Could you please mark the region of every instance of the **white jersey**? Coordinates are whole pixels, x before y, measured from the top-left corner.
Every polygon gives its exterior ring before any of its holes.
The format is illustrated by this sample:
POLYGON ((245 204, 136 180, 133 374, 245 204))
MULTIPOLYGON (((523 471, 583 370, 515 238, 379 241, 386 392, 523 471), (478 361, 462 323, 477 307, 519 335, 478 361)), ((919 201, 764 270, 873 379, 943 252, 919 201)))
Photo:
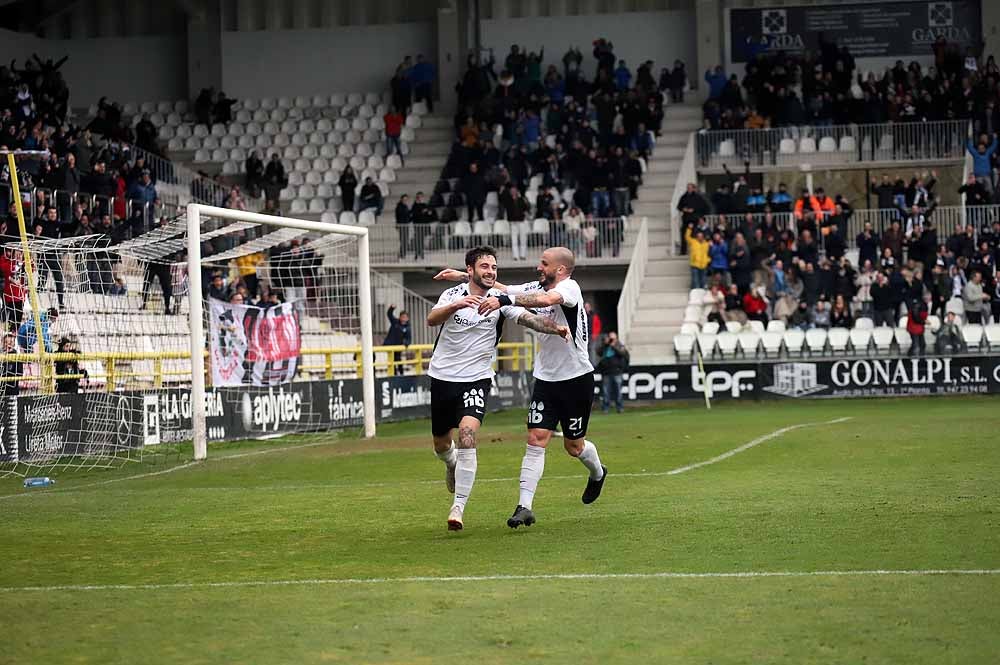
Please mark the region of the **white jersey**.
MULTIPOLYGON (((553 320, 556 325, 566 326, 570 329, 571 338, 569 342, 557 335, 541 335, 535 359, 533 375, 537 379, 550 382, 565 381, 594 371, 589 356, 588 347, 589 335, 587 315, 584 309, 581 289, 575 280, 568 278, 556 284, 552 289, 560 294, 564 300, 561 304, 540 308, 532 308, 537 314, 553 320)), ((537 281, 515 286, 509 286, 507 290, 510 295, 544 291, 537 281)))
MULTIPOLYGON (((506 319, 517 320, 526 309, 514 306, 504 306, 484 316, 479 314, 476 308, 466 307, 457 311, 442 324, 434 348, 427 375, 439 380, 451 382, 471 382, 494 377, 493 363, 496 346, 501 337, 503 324, 506 319)), ((470 295, 467 283, 443 291, 433 309, 445 307, 470 295)), ((491 288, 486 296, 500 296, 503 292, 491 288)))

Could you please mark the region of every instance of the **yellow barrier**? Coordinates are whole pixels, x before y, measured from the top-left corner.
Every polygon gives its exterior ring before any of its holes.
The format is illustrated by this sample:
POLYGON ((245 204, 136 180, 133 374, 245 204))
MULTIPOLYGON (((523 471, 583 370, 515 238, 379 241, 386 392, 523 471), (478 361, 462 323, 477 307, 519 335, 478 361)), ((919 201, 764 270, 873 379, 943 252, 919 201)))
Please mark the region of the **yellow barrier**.
MULTIPOLYGON (((89 372, 87 378, 91 380, 104 380, 106 392, 112 392, 130 379, 143 379, 157 388, 162 387, 165 378, 190 376, 190 371, 165 371, 163 365, 164 360, 185 360, 190 358, 190 352, 136 352, 132 353, 46 353, 43 360, 39 354, 14 353, 0 355, 0 363, 39 363, 41 359, 46 366, 65 361, 102 362, 103 373, 89 372), (126 365, 139 361, 153 361, 152 372, 138 372, 126 365)), ((309 364, 303 361, 299 367, 300 372, 307 374, 321 372, 325 379, 332 380, 336 374, 352 373, 356 379, 361 377, 361 347, 300 349, 303 357, 321 357, 322 364, 309 364)), ((413 375, 421 375, 425 373, 433 351, 433 345, 422 344, 408 346, 374 346, 376 371, 385 370, 388 376, 395 376, 411 366, 413 375), (382 353, 386 354, 384 360, 377 357, 382 353)), ((533 351, 531 343, 500 343, 497 348, 495 367, 506 361, 510 370, 531 370, 533 366, 533 351)), ((83 374, 54 375, 54 369, 50 369, 43 375, 0 376, 0 383, 14 381, 54 381, 58 379, 84 379, 83 374)))

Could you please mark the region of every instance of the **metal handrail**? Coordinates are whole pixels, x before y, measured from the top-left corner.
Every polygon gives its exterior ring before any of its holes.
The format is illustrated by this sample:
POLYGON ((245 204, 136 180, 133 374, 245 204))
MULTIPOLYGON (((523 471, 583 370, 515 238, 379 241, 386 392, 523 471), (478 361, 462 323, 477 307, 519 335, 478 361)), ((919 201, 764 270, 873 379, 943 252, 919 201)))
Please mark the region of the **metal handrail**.
POLYGON ((966 120, 947 121, 805 126, 795 126, 755 129, 709 130, 696 133, 698 162, 701 168, 721 168, 724 164, 737 165, 747 161, 756 166, 795 166, 805 163, 815 164, 910 160, 961 160, 966 152, 965 142, 971 124, 966 120))
POLYGON ((642 284, 645 274, 648 257, 648 219, 643 218, 640 226, 627 273, 620 294, 617 306, 618 335, 623 343, 628 343, 633 315, 642 291, 642 284))
POLYGON ((670 234, 671 241, 670 254, 674 257, 678 252, 680 247, 681 227, 681 216, 677 208, 681 198, 685 192, 688 183, 697 183, 697 172, 695 162, 695 136, 693 132, 689 137, 675 183, 674 191, 671 198, 669 214, 671 215, 670 234))

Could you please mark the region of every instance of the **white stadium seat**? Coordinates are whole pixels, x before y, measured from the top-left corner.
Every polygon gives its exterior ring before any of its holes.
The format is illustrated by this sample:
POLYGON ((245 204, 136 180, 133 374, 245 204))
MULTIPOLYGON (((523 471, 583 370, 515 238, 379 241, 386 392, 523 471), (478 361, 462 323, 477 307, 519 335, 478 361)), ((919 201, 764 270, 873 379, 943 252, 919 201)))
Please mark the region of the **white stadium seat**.
POLYGON ((739 339, 738 335, 730 332, 722 332, 717 337, 717 345, 720 352, 724 357, 734 357, 737 350, 739 339))
POLYGON ((684 333, 675 335, 673 339, 674 350, 678 359, 685 358, 689 358, 693 353, 696 337, 691 334, 682 334, 684 333))
POLYGON ((994 351, 1000 348, 1000 323, 995 323, 984 326, 984 339, 989 350, 994 351))
POLYGON ((820 328, 815 328, 806 331, 805 336, 806 346, 810 354, 817 353, 822 354, 825 350, 827 338, 827 331, 820 328))
POLYGON ((714 354, 716 347, 718 335, 702 332, 697 335, 697 340, 698 348, 703 357, 709 358, 714 354))
POLYGON ((784 332, 782 337, 785 348, 789 355, 802 355, 803 350, 805 343, 805 334, 802 330, 796 329, 789 329, 784 332))
POLYGON ((727 321, 725 325, 726 332, 733 334, 737 334, 742 331, 743 326, 739 322, 733 321, 727 321))
POLYGON ((833 353, 846 353, 850 335, 848 329, 840 327, 833 327, 828 332, 827 337, 830 348, 833 353))
POLYGON ((894 338, 900 353, 903 354, 908 351, 912 343, 911 337, 905 327, 903 328, 894 328, 894 338))
POLYGON ((719 331, 719 324, 713 321, 712 322, 708 322, 701 326, 701 332, 707 334, 716 335, 719 331))
POLYGON ((769 356, 776 356, 780 354, 782 342, 782 335, 780 332, 770 331, 765 331, 761 336, 761 345, 763 349, 765 357, 769 356))
POLYGON ((837 144, 836 140, 832 137, 827 136, 822 138, 819 143, 819 152, 835 152, 837 149, 837 144))
POLYGON ((983 340, 984 332, 983 326, 978 324, 966 324, 961 328, 963 338, 967 346, 969 351, 978 351, 983 340))
POLYGON ((757 331, 751 330, 745 330, 737 335, 738 339, 739 347, 744 356, 749 357, 756 357, 760 341, 760 335, 757 331))
POLYGON ((810 153, 814 153, 817 151, 816 140, 810 137, 806 137, 802 138, 799 144, 799 152, 807 154, 810 153))
POLYGON ((872 330, 854 327, 849 333, 851 346, 855 354, 867 354, 872 341, 872 330))
POLYGON ((891 346, 894 340, 894 329, 886 326, 881 326, 876 328, 871 328, 872 337, 872 341, 875 347, 877 353, 884 354, 888 354, 891 350, 891 346))
POLYGON ((796 151, 796 145, 794 140, 790 138, 785 138, 780 141, 779 148, 779 152, 782 154, 794 154, 796 151))
POLYGON ((680 334, 693 335, 698 334, 699 330, 698 325, 694 323, 683 323, 680 330, 680 334))

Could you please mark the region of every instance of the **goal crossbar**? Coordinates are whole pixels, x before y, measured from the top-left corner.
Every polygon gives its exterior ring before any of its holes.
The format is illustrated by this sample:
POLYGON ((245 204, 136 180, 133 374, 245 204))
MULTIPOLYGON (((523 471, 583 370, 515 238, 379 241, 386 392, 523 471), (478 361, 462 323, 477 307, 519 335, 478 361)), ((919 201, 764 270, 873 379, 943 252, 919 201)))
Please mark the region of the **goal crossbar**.
POLYGON ((329 234, 340 234, 358 237, 358 283, 360 312, 362 383, 364 406, 364 435, 368 438, 375 436, 375 390, 369 235, 368 228, 247 212, 194 203, 187 205, 187 238, 189 298, 189 318, 191 341, 191 366, 192 374, 191 393, 194 458, 201 461, 207 457, 207 430, 206 426, 204 336, 201 260, 201 226, 203 217, 222 219, 329 234))

